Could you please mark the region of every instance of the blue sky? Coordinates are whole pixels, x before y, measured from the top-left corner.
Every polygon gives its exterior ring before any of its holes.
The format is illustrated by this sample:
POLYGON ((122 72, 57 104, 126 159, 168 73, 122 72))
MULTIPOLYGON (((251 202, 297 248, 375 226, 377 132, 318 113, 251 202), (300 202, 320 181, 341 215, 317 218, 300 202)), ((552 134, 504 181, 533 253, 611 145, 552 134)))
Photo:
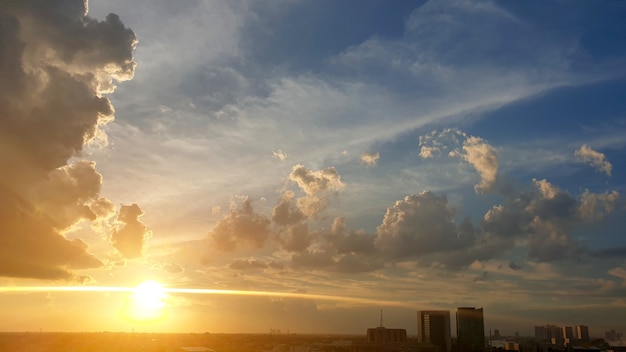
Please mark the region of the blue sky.
MULTIPOLYGON (((85 84, 85 92, 109 99, 116 112, 114 121, 102 109, 97 121, 85 118, 82 133, 84 142, 42 170, 50 182, 35 180, 24 186, 8 176, 2 185, 16 197, 5 209, 20 209, 19 202, 47 201, 33 208, 50 218, 63 217, 53 232, 65 241, 80 243, 81 262, 44 261, 32 269, 4 270, 0 274, 25 285, 80 278, 89 285, 133 285, 147 277, 175 286, 322 294, 380 300, 379 306, 343 302, 240 297, 176 298, 170 312, 200 331, 266 331, 268 320, 282 330, 363 332, 376 324, 380 306, 387 310, 385 322, 415 333, 415 310, 484 306, 487 327, 530 334, 533 324, 588 325, 598 337, 607 329, 626 330, 622 317, 626 312, 625 168, 626 122, 626 5, 619 2, 372 1, 319 1, 279 0, 255 1, 90 1, 88 16, 102 22, 110 12, 118 15, 124 25, 109 19, 89 33, 62 23, 83 20, 80 6, 68 0, 31 15, 32 0, 25 5, 8 4, 4 10, 18 20, 24 51, 19 56, 25 83, 49 85, 37 72, 53 77, 51 66, 82 82, 92 72, 98 84, 85 84), (68 33, 39 40, 31 36, 32 18, 49 18, 50 33, 68 33), (69 185, 64 178, 73 176, 76 198, 70 202, 49 195, 69 185), (90 193, 83 196, 81 178, 92 174, 90 193), (93 217, 77 212, 82 205, 92 210, 93 217), (217 318, 206 322, 203 311, 217 318), (244 319, 253 310, 259 318, 244 319)), ((68 120, 53 112, 36 121, 23 140, 46 134, 49 120, 70 127, 68 120)), ((172 330, 175 323, 165 321, 144 329, 172 330)), ((39 101, 5 94, 3 99, 21 99, 35 106, 39 101)), ((67 145, 61 132, 49 142, 67 145)), ((38 150, 9 144, 35 156, 38 150)), ((21 248, 24 259, 33 253, 21 248)))

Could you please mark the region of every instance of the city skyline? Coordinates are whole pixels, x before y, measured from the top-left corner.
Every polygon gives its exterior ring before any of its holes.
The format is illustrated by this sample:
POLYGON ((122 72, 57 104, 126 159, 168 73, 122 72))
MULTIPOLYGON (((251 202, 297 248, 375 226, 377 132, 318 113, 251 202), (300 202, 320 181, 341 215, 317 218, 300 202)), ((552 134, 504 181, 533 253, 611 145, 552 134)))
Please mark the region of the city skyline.
POLYGON ((536 325, 589 326, 591 336, 602 336, 606 330, 626 331, 626 200, 626 5, 615 1, 537 2, 382 0, 190 0, 176 3, 165 0, 9 0, 0 2, 0 220, 0 331, 265 332, 269 331, 361 333, 378 322, 378 311, 384 308, 386 325, 406 327, 410 335, 417 334, 416 311, 484 307, 484 328, 531 336, 536 325))

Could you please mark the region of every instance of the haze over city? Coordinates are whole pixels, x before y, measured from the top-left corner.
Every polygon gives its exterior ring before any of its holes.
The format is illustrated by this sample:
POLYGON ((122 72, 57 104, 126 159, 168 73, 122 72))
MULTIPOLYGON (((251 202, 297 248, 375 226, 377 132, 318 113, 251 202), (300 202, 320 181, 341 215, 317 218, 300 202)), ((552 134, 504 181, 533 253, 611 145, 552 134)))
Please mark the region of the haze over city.
POLYGON ((362 333, 378 324, 381 308, 387 325, 415 335, 417 310, 451 310, 463 306, 483 307, 485 330, 496 328, 504 335, 531 335, 536 325, 588 326, 592 335, 601 336, 607 330, 626 331, 626 82, 626 3, 611 1, 561 1, 205 0, 3 0, 0 5, 0 211, 0 331, 267 332, 277 330, 302 333, 362 333))

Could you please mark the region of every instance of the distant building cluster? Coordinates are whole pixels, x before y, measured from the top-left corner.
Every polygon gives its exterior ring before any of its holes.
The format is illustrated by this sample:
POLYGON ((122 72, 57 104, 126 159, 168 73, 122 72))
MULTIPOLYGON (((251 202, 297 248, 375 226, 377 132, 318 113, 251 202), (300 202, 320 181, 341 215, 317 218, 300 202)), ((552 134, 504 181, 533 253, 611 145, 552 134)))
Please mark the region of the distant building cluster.
MULTIPOLYGON (((555 325, 534 326, 535 337, 520 337, 519 332, 515 332, 514 336, 503 337, 497 328, 486 337, 484 323, 484 308, 466 307, 458 307, 455 312, 456 332, 456 338, 453 337, 451 326, 451 312, 447 310, 425 310, 417 311, 417 341, 407 338, 406 329, 388 329, 382 326, 382 315, 380 327, 367 329, 366 342, 350 346, 349 352, 393 352, 408 351, 431 352, 500 352, 507 351, 530 352, 597 352, 604 351, 611 352, 626 351, 620 347, 611 347, 602 340, 591 341, 588 325, 559 326, 555 325)), ((621 333, 612 330, 606 332, 606 341, 619 341, 622 337, 621 333)))
POLYGON ((583 342, 588 343, 590 340, 589 333, 589 329, 587 325, 565 326, 561 327, 554 325, 547 325, 543 326, 535 326, 534 328, 536 341, 544 341, 559 345, 568 345, 576 342, 578 343, 583 342))
POLYGON ((614 342, 617 341, 621 341, 623 338, 623 333, 617 332, 616 330, 612 329, 610 331, 606 331, 605 334, 605 339, 608 341, 614 342))

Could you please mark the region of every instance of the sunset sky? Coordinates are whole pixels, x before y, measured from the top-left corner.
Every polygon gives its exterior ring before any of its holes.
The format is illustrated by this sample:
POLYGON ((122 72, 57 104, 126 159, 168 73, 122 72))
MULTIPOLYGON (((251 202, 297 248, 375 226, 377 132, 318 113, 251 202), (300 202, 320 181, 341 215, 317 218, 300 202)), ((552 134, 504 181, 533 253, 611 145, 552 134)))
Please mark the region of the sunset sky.
POLYGON ((626 330, 626 3, 617 1, 565 1, 199 0, 83 0, 5 0, 0 3, 0 241, 0 331, 126 331, 219 332, 362 332, 379 324, 380 309, 384 310, 384 325, 416 334, 416 310, 485 307, 485 330, 531 335, 533 325, 588 325, 593 336, 603 336, 606 329, 626 330), (158 299, 127 290, 149 279, 166 289, 158 299), (158 313, 158 319, 134 319, 128 315, 138 308, 158 313), (217 294, 209 290, 268 292, 273 294, 217 294))

